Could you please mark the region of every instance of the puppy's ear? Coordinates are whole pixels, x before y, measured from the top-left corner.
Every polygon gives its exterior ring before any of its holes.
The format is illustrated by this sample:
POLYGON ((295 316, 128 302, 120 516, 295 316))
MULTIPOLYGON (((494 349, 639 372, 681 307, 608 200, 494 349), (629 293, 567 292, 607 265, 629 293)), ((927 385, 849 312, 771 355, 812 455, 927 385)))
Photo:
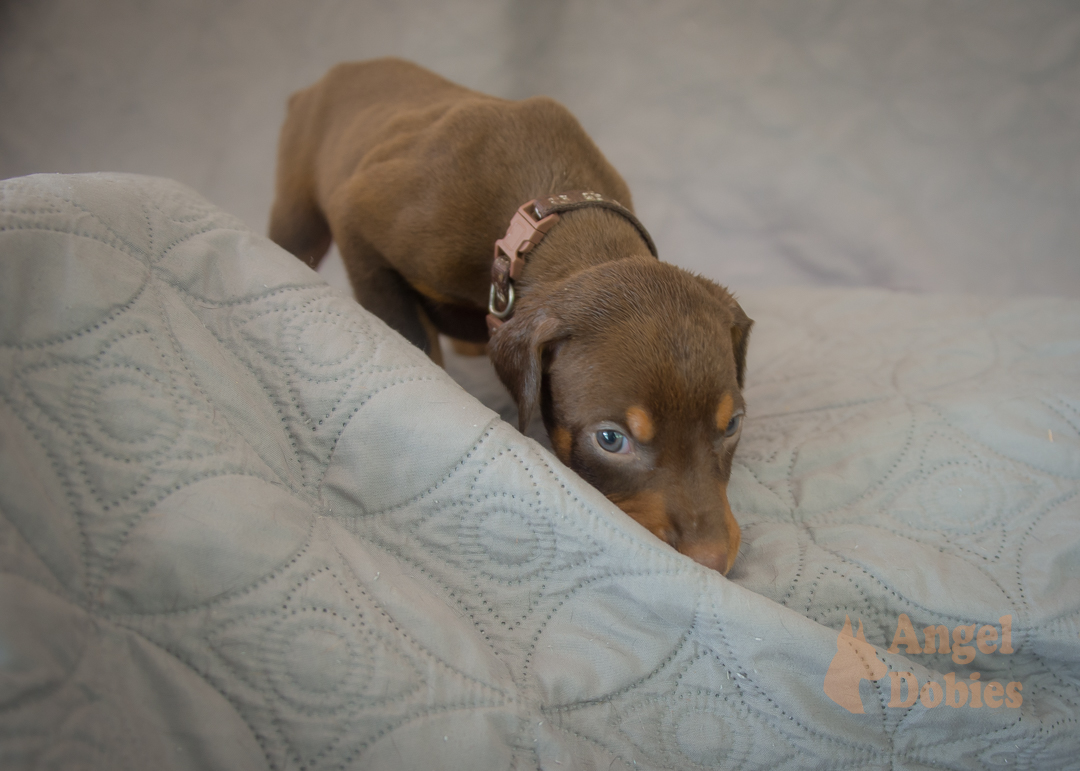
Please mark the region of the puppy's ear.
POLYGON ((736 369, 737 384, 741 390, 744 386, 744 380, 746 361, 746 355, 750 331, 753 324, 736 300, 727 289, 712 281, 703 277, 699 277, 709 292, 717 299, 732 313, 733 323, 731 330, 732 347, 736 369))
POLYGON ((555 317, 542 308, 520 311, 498 329, 489 341, 488 355, 499 377, 509 390, 517 405, 519 430, 525 432, 539 403, 543 373, 543 356, 546 348, 554 342, 566 336, 564 325, 555 317))
POLYGON ((732 343, 736 368, 737 383, 741 390, 744 386, 744 378, 746 362, 746 355, 749 336, 753 321, 749 319, 737 301, 729 295, 730 307, 735 321, 731 329, 732 343))

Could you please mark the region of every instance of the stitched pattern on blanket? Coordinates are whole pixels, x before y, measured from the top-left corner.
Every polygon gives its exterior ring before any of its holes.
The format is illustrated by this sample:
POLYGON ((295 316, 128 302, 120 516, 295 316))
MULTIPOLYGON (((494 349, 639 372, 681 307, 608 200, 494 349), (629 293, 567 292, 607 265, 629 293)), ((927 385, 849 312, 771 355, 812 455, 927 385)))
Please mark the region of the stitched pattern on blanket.
POLYGON ((461 389, 425 357, 294 259, 176 183, 126 175, 39 176, 0 183, 0 764, 8 769, 80 763, 108 768, 638 768, 1067 767, 1074 762, 1080 661, 1080 303, 923 298, 862 291, 766 291, 741 298, 756 323, 748 380, 748 418, 729 491, 745 534, 731 582, 673 552, 461 389), (856 682, 861 715, 831 699, 823 686, 847 617, 874 649, 872 674, 856 682), (890 652, 903 613, 921 643, 927 627, 965 628, 993 626, 1000 646, 1007 615, 1012 653, 981 648, 964 664, 934 643, 890 652), (944 693, 951 674, 968 688, 965 707, 894 706, 901 672, 944 693), (1022 683, 1022 705, 974 706, 972 672, 985 682, 1022 683))

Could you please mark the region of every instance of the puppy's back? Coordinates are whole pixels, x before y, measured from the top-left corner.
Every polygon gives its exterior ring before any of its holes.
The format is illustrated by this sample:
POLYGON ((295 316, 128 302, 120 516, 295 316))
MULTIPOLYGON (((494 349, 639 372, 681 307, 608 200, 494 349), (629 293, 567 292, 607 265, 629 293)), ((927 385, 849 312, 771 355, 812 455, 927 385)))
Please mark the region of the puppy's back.
POLYGON ((328 113, 350 115, 361 109, 379 106, 397 110, 411 106, 425 106, 445 100, 466 97, 479 97, 483 95, 456 84, 412 62, 392 57, 365 61, 341 63, 333 67, 314 85, 293 95, 292 99, 317 98, 324 94, 330 97, 324 108, 328 113))

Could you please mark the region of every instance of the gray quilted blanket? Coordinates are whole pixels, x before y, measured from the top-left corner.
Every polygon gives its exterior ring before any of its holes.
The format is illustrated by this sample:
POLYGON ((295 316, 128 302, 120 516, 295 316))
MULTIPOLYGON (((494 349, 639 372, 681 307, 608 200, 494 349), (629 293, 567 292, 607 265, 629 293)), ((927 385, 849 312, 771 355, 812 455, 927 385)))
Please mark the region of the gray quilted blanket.
POLYGON ((37 176, 0 183, 0 768, 130 769, 887 769, 1078 768, 1080 694, 1080 302, 899 295, 865 290, 763 292, 742 297, 755 327, 748 377, 749 414, 730 489, 745 545, 730 580, 698 566, 655 539, 354 303, 337 295, 301 263, 175 182, 123 175, 37 176))

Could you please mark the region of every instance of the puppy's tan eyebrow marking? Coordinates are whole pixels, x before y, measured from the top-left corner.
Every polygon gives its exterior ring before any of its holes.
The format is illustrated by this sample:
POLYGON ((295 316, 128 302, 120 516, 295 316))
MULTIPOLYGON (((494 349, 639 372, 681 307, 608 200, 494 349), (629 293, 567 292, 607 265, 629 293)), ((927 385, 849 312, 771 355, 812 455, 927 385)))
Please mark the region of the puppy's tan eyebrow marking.
POLYGON ((645 444, 651 442, 655 435, 655 426, 652 419, 647 411, 643 407, 637 406, 632 406, 627 410, 626 417, 626 422, 635 440, 645 444))
POLYGON ((717 428, 721 431, 725 431, 732 417, 734 406, 734 401, 730 393, 725 393, 721 398, 716 413, 716 422, 717 428))

